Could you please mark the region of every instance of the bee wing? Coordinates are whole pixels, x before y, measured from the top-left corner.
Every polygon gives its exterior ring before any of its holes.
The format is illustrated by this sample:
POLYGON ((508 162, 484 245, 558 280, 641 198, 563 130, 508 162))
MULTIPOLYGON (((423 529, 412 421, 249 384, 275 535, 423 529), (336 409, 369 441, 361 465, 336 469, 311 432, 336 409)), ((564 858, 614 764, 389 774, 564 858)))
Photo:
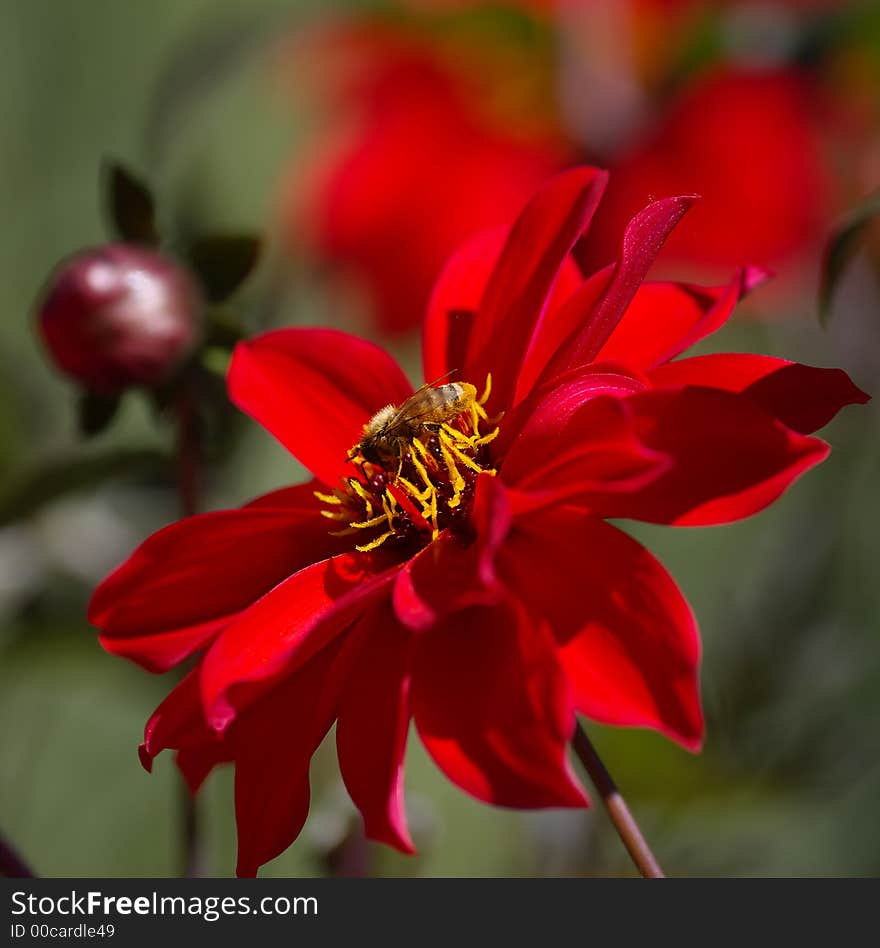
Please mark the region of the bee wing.
POLYGON ((456 373, 459 369, 451 369, 446 372, 432 381, 430 382, 426 382, 418 391, 422 391, 435 386, 439 382, 450 377, 456 373))
POLYGON ((397 408, 394 414, 387 423, 386 428, 390 430, 408 420, 416 421, 430 417, 435 409, 431 402, 424 399, 424 394, 431 386, 426 384, 419 389, 397 408))
POLYGON ((420 421, 424 419, 430 420, 436 412, 436 405, 429 399, 425 399, 425 393, 433 389, 438 382, 452 374, 458 370, 451 370, 431 382, 427 382, 418 389, 397 408, 394 413, 383 426, 386 432, 390 433, 407 421, 420 421))

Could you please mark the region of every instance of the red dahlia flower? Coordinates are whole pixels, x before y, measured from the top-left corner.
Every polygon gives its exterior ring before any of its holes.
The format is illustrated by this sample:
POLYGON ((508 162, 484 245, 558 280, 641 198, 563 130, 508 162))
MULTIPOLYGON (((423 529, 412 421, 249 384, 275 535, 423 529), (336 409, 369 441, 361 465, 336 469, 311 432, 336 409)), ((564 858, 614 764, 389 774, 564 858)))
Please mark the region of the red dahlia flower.
POLYGON ((147 770, 162 749, 176 748, 178 765, 194 791, 216 763, 235 761, 240 875, 250 875, 293 842, 308 815, 310 758, 334 721, 341 774, 372 838, 411 852, 402 799, 404 754, 411 718, 430 755, 451 780, 483 802, 515 807, 584 806, 588 801, 565 756, 577 712, 604 723, 654 728, 693 751, 701 746, 704 727, 698 691, 699 644, 695 619, 675 583, 651 554, 605 518, 632 518, 674 525, 718 524, 761 510, 829 452, 826 443, 808 436, 846 404, 867 400, 844 373, 757 355, 728 354, 676 359, 688 346, 720 327, 759 274, 746 270, 719 288, 642 281, 661 244, 694 199, 680 196, 651 204, 629 222, 616 263, 584 280, 568 256, 603 195, 606 173, 584 167, 555 178, 537 193, 508 232, 483 235, 452 258, 435 290, 425 322, 424 378, 443 382, 414 393, 402 370, 379 347, 336 330, 296 329, 269 332, 237 348, 228 380, 231 398, 275 435, 315 475, 312 482, 271 493, 237 510, 210 513, 171 525, 147 540, 95 593, 89 613, 105 648, 159 672, 197 654, 198 663, 148 721, 140 756, 147 770))

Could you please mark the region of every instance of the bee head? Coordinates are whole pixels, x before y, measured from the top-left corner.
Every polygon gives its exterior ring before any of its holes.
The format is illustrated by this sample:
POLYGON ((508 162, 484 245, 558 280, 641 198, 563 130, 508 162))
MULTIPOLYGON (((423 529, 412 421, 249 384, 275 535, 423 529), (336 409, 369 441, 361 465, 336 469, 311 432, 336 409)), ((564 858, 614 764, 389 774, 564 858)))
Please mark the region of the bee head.
POLYGON ((364 460, 377 465, 381 463, 381 456, 376 438, 367 435, 347 453, 350 461, 359 456, 364 460))

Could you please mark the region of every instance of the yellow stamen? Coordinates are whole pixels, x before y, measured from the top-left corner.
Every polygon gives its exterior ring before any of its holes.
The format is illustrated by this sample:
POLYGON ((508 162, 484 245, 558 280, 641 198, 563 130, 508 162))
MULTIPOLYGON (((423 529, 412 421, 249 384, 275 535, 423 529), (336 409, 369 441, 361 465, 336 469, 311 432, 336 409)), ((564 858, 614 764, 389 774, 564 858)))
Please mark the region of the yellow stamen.
POLYGON ((471 442, 474 447, 478 447, 489 443, 496 439, 500 433, 500 429, 496 427, 486 435, 471 442))
POLYGON ((368 552, 379 547, 390 537, 394 535, 393 531, 387 531, 379 536, 369 543, 355 546, 355 549, 360 552, 368 552))
POLYGON ((434 490, 434 485, 425 467, 420 460, 413 455, 411 458, 413 464, 419 474, 422 478, 425 485, 429 490, 434 490))
POLYGON ((463 385, 464 394, 458 414, 440 414, 435 420, 426 419, 412 436, 396 438, 393 444, 393 463, 390 456, 381 463, 365 460, 357 444, 349 453, 349 459, 361 468, 363 475, 345 478, 333 492, 315 492, 315 498, 331 509, 321 510, 322 516, 331 521, 343 521, 345 528, 334 532, 334 536, 347 536, 362 530, 378 531, 378 535, 354 548, 362 552, 374 551, 391 537, 409 537, 413 528, 429 532, 433 539, 447 526, 446 515, 463 507, 474 474, 495 475, 496 471, 479 463, 484 456, 480 449, 498 437, 497 418, 489 419, 485 407, 492 390, 492 377, 487 375, 484 391, 478 400, 473 385, 463 385))
POLYGON ((439 432, 439 441, 443 458, 446 465, 450 481, 455 492, 458 493, 464 488, 465 484, 464 479, 455 463, 452 451, 454 451, 454 444, 448 436, 444 437, 445 432, 439 432))
MULTIPOLYGON (((485 405, 489 398, 492 390, 492 374, 488 372, 484 390, 478 402, 481 407, 485 405)), ((485 415, 483 415, 484 419, 485 415)))
POLYGON ((337 511, 321 510, 320 514, 324 517, 331 520, 345 521, 349 520, 350 514, 343 511, 337 511))
POLYGON ((349 484, 355 492, 364 502, 366 509, 367 518, 373 516, 373 506, 372 499, 359 480, 351 478, 353 479, 349 479, 349 484))
MULTIPOLYGON (((482 473, 484 469, 478 464, 466 455, 462 453, 457 444, 449 438, 443 438, 445 432, 441 432, 440 437, 441 449, 446 459, 447 451, 454 455, 457 460, 476 473, 482 473)), ((447 464, 452 463, 455 474, 457 478, 461 483, 462 489, 464 485, 464 481, 454 462, 450 459, 447 464)), ((456 479, 453 475, 453 471, 451 468, 450 473, 450 477, 453 482, 453 486, 456 487, 456 479)))
POLYGON ((434 489, 432 485, 425 488, 421 491, 410 481, 406 478, 400 477, 397 481, 398 485, 403 487, 405 491, 415 500, 420 503, 424 503, 429 498, 431 493, 434 489))
POLYGON ((390 528, 393 526, 395 515, 391 505, 386 498, 387 492, 386 490, 386 495, 383 495, 382 500, 382 505, 385 517, 390 528))
POLYGON ((451 425, 445 423, 440 426, 455 442, 469 446, 471 446, 472 438, 461 431, 452 427, 451 425))
POLYGON ((340 505, 344 502, 337 494, 328 494, 318 491, 314 491, 313 494, 317 499, 324 503, 332 505, 340 505))
POLYGON ((357 522, 352 522, 350 526, 360 529, 368 528, 381 525, 387 521, 386 513, 384 513, 368 520, 357 522))
POLYGON ((431 456, 427 449, 420 439, 414 438, 412 443, 420 455, 423 461, 427 463, 431 462, 431 456))

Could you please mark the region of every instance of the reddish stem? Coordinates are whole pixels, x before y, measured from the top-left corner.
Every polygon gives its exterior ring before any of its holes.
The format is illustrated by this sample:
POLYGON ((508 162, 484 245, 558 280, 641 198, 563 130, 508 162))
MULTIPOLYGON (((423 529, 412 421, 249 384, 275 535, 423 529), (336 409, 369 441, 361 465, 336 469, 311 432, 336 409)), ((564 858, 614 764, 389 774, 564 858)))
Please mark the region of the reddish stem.
POLYGON ((634 863, 644 878, 665 878, 665 875, 625 801, 582 726, 578 722, 572 742, 575 751, 601 797, 616 830, 634 863))

